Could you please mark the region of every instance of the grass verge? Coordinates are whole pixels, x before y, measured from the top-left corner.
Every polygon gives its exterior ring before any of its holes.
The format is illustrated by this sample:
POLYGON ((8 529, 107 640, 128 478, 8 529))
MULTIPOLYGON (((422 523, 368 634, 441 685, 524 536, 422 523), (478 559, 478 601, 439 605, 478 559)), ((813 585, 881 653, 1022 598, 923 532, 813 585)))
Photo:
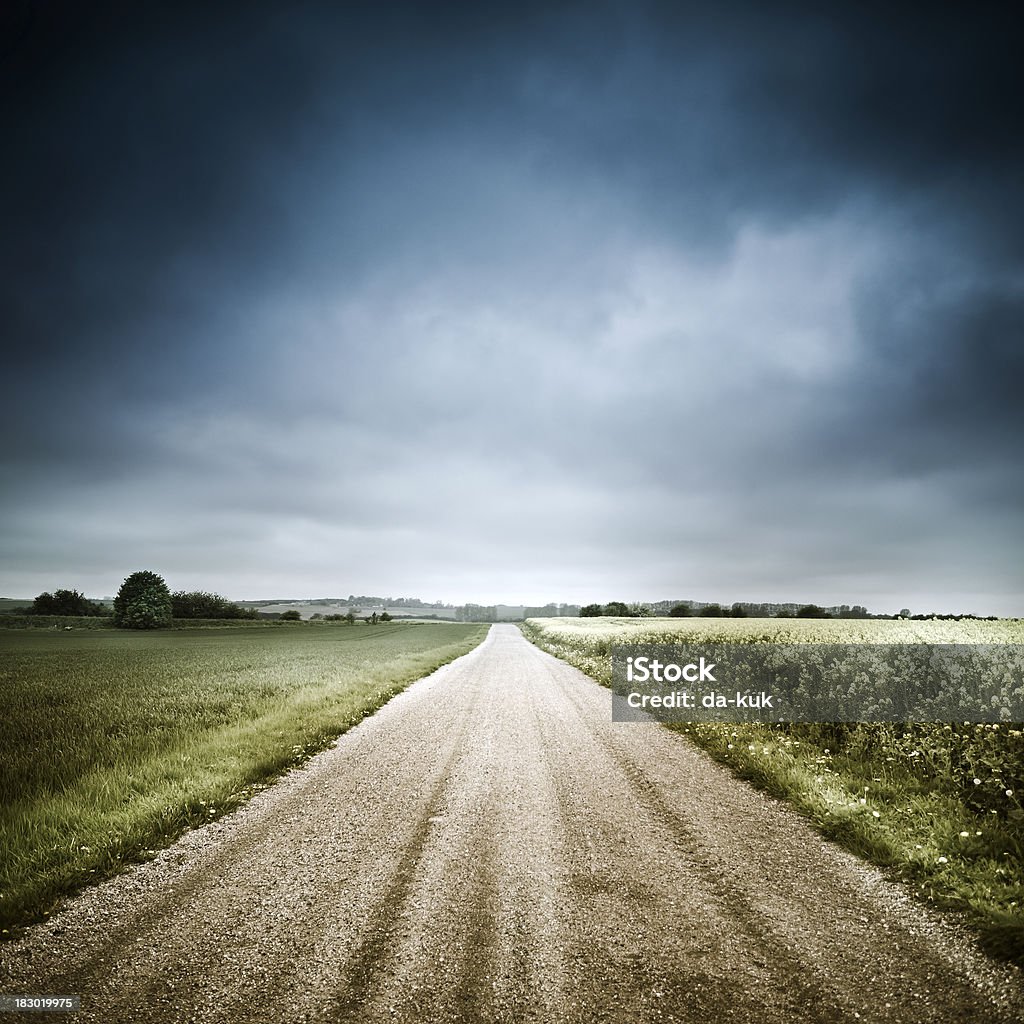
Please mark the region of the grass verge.
POLYGON ((166 846, 187 829, 208 822, 240 805, 257 789, 320 750, 417 679, 474 648, 488 631, 482 624, 391 624, 386 625, 290 630, 257 627, 145 633, 106 630, 84 632, 0 631, 0 932, 7 939, 25 925, 50 915, 62 898, 166 846))

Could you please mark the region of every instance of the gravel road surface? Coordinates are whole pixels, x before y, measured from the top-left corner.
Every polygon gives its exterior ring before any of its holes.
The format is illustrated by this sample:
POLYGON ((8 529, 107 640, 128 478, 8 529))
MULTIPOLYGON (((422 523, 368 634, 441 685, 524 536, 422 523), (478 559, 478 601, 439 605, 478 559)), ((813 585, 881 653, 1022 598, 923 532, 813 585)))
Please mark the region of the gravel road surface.
POLYGON ((513 626, 495 626, 480 648, 421 681, 236 813, 189 835, 154 860, 81 895, 50 921, 0 949, 0 993, 80 994, 79 1022, 416 1022, 493 1021, 984 1022, 1024 1020, 1021 973, 982 957, 951 921, 930 914, 871 869, 819 838, 793 811, 739 782, 679 737, 653 724, 613 724, 610 692, 526 642, 513 626))

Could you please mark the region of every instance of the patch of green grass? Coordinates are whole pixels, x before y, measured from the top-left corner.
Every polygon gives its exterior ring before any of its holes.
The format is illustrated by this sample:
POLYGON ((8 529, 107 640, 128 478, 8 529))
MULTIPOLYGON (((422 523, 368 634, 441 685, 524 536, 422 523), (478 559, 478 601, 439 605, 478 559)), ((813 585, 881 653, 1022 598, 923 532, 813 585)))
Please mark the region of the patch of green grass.
POLYGON ((488 632, 481 624, 399 624, 373 626, 276 629, 261 627, 142 632, 122 631, 0 631, 0 923, 4 936, 52 911, 59 899, 171 842, 186 829, 213 819, 240 804, 257 788, 325 747, 412 682, 476 646, 488 632))

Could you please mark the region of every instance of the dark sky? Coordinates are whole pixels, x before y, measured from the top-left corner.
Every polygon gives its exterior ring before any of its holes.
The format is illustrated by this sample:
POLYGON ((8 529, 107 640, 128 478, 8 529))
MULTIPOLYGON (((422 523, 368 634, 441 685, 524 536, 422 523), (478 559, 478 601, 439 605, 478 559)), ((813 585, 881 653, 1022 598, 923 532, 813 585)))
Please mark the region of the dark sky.
POLYGON ((788 4, 687 3, 399 4, 96 5, 35 2, 3 6, 2 304, 4 357, 0 595, 25 596, 62 586, 108 595, 136 568, 158 570, 174 589, 209 589, 237 598, 374 593, 490 603, 670 598, 867 603, 872 609, 1024 614, 1024 91, 1021 30, 1010 5, 788 4))

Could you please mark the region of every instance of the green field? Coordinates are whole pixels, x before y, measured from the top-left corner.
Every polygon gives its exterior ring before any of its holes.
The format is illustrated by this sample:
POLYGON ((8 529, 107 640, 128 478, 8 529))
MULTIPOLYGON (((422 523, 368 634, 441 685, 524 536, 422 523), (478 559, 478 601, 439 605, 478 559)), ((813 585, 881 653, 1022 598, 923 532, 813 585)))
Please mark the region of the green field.
POLYGON ((486 636, 486 625, 393 623, 385 625, 304 625, 140 632, 116 630, 78 631, 0 630, 0 926, 5 935, 51 911, 61 898, 168 843, 188 828, 204 823, 237 806, 257 788, 324 747, 416 679, 473 648, 486 636))
MULTIPOLYGON (((677 723, 666 726, 683 734, 743 778, 793 804, 822 833, 906 880, 926 901, 966 912, 989 951, 1024 965, 1024 727, 1019 723, 818 724, 768 725, 761 724, 677 723)), ((1024 644, 1024 621, 946 621, 723 619, 529 619, 522 627, 526 636, 542 648, 581 669, 603 685, 611 684, 611 645, 630 643, 716 642, 1024 644)))

